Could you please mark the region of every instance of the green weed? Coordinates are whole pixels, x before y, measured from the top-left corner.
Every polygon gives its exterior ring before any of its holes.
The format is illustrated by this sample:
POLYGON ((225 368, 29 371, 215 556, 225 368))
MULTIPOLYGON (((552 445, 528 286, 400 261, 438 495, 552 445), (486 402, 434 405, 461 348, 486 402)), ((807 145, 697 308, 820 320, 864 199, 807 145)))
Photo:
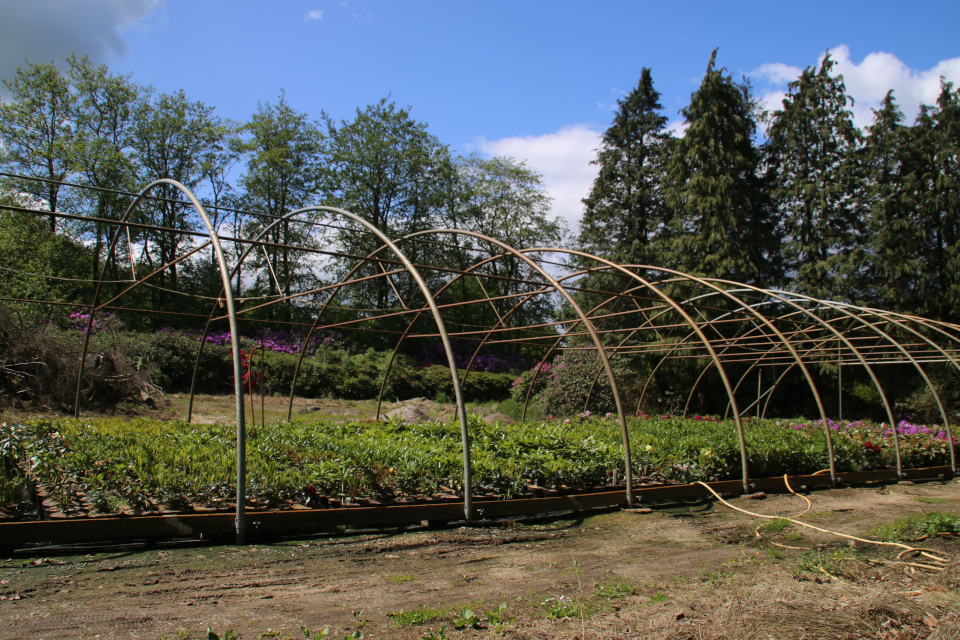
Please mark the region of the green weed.
POLYGON ((491 626, 498 635, 504 635, 508 626, 512 623, 515 618, 506 616, 505 613, 507 606, 505 603, 500 603, 496 608, 485 613, 486 623, 491 626))
POLYGON ((656 593, 649 598, 652 603, 658 603, 666 601, 668 597, 667 593, 661 591, 656 593))
POLYGON ((457 613, 451 621, 454 627, 459 630, 467 628, 477 629, 481 628, 481 620, 479 615, 473 610, 464 606, 457 613))
POLYGON ((571 618, 580 618, 584 613, 584 603, 577 599, 573 599, 563 595, 556 597, 550 597, 542 601, 541 605, 545 608, 545 612, 548 618, 556 619, 571 618))
POLYGON ((411 582, 415 580, 416 576, 412 574, 399 574, 395 575, 389 575, 384 577, 388 582, 395 583, 400 583, 411 582))
POLYGON ((722 569, 711 571, 706 569, 702 569, 701 574, 705 579, 713 583, 723 583, 726 578, 732 575, 732 573, 722 569))
POLYGON ((399 627, 418 625, 422 625, 445 617, 445 610, 428 608, 421 604, 416 610, 410 611, 401 610, 396 612, 388 612, 387 616, 391 618, 394 624, 399 627))
POLYGON ((861 559, 860 553, 848 548, 831 551, 813 550, 805 551, 794 568, 794 577, 799 579, 811 574, 815 576, 825 574, 841 578, 853 579, 859 577, 859 572, 845 563, 861 559))
POLYGON ((776 518, 765 523, 759 526, 758 531, 766 533, 778 533, 783 531, 791 525, 790 521, 785 518, 776 518))
POLYGON ((597 597, 611 599, 622 598, 636 593, 636 586, 632 583, 621 578, 615 578, 606 582, 597 584, 595 590, 597 597))

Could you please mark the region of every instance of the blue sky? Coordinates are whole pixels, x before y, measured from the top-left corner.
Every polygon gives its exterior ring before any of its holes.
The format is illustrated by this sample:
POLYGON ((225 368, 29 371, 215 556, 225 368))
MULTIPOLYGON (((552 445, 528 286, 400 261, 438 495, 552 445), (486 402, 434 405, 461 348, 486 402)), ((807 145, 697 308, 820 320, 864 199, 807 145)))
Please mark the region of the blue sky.
POLYGON ((8 78, 25 57, 32 61, 58 60, 75 50, 164 93, 184 89, 189 97, 216 107, 219 115, 241 121, 251 116, 260 101, 275 101, 283 89, 291 106, 318 119, 323 111, 336 118, 351 118, 355 110, 389 95, 456 152, 514 156, 542 173, 556 212, 574 228, 595 171, 589 163, 619 98, 636 85, 642 67, 650 67, 667 116, 679 126, 679 112, 699 83, 713 47, 719 47, 718 63, 736 76, 749 76, 757 92, 775 109, 788 81, 830 49, 854 99, 858 124, 869 124, 870 110, 891 87, 911 119, 919 103, 936 100, 940 74, 960 84, 960 1, 776 2, 583 1, 285 0, 0 0, 0 75, 8 78))

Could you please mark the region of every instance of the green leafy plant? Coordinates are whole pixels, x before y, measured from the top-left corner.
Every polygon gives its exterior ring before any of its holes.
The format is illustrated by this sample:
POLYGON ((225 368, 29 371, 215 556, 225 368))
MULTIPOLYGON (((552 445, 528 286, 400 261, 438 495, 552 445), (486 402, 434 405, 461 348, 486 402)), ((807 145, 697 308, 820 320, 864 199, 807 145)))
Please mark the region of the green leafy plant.
POLYGON ((424 635, 422 636, 422 640, 447 640, 446 632, 447 626, 443 625, 435 631, 429 631, 424 635))
POLYGON ((615 578, 606 582, 597 584, 595 588, 595 592, 598 597, 612 599, 622 598, 636 593, 636 586, 627 580, 620 578, 615 578))
POLYGON ((578 618, 584 614, 584 605, 581 601, 562 595, 560 596, 547 598, 540 603, 544 607, 547 617, 554 619, 573 618, 578 618))
POLYGON ((330 636, 330 630, 328 626, 318 631, 311 633, 307 627, 300 625, 299 628, 304 636, 304 640, 324 640, 330 636))
POLYGON ((778 533, 783 531, 789 527, 791 523, 785 518, 778 518, 766 522, 758 527, 758 531, 766 533, 778 533))
POLYGON ((477 612, 469 608, 465 607, 460 609, 451 621, 454 627, 459 630, 466 628, 470 628, 477 629, 481 628, 481 619, 477 612))
POLYGON ((416 610, 408 611, 402 610, 394 612, 388 612, 387 615, 393 622, 396 626, 401 627, 416 625, 422 625, 445 617, 445 611, 440 609, 428 608, 421 604, 416 610))
POLYGON ((504 635, 508 626, 515 620, 515 617, 509 617, 505 615, 507 607, 506 603, 500 603, 496 608, 486 612, 485 617, 487 624, 499 635, 504 635))

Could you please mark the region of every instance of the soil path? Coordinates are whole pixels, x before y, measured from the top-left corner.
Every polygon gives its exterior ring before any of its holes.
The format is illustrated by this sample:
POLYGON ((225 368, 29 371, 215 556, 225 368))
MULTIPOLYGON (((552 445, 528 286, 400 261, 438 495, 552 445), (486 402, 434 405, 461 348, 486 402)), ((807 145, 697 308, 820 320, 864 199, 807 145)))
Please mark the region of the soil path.
MULTIPOLYGON (((300 624, 315 632, 330 626, 332 638, 538 638, 927 638, 960 639, 960 569, 955 561, 942 573, 878 562, 894 560, 895 551, 866 545, 851 546, 838 538, 795 527, 757 537, 754 529, 763 522, 711 502, 655 506, 649 514, 618 512, 472 528, 350 533, 297 541, 285 540, 245 546, 180 543, 165 546, 36 550, 0 559, 0 638, 204 638, 208 626, 223 636, 229 629, 243 638, 304 638, 300 624), (454 630, 452 622, 464 607, 476 613, 477 628, 454 630)), ((960 483, 951 481, 841 489, 809 493, 814 508, 803 519, 820 527, 863 536, 876 524, 888 524, 898 517, 932 511, 960 513, 960 483)), ((797 496, 771 496, 764 500, 734 499, 736 505, 769 515, 793 515, 806 507, 797 496)), ((960 542, 941 536, 925 544, 946 556, 960 555, 960 542)))

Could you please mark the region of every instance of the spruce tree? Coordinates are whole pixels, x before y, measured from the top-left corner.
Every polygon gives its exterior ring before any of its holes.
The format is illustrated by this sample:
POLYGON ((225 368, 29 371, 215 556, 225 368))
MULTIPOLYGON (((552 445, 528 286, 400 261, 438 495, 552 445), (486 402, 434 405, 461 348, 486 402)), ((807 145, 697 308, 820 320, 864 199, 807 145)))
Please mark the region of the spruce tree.
POLYGON ((960 91, 954 91, 951 83, 942 81, 941 92, 935 107, 923 106, 912 131, 920 165, 917 172, 916 197, 919 218, 918 223, 925 241, 920 252, 922 277, 919 296, 925 305, 920 310, 924 315, 953 322, 960 321, 960 248, 960 162, 960 91))
POLYGON ((890 90, 884 99, 879 110, 874 112, 874 124, 869 128, 862 154, 863 167, 868 187, 864 193, 864 204, 869 213, 868 222, 869 244, 868 268, 864 270, 867 288, 866 300, 873 306, 898 311, 913 313, 920 307, 919 293, 923 232, 918 223, 915 190, 918 167, 912 133, 903 123, 904 118, 890 90))
POLYGON ((716 68, 716 50, 713 51, 701 86, 692 94, 690 104, 682 110, 687 126, 685 135, 676 141, 668 160, 665 193, 667 203, 675 213, 670 225, 672 234, 668 254, 670 266, 695 275, 724 278, 751 283, 770 284, 777 276, 778 239, 771 218, 769 201, 761 174, 761 155, 754 141, 756 107, 748 84, 735 82, 725 70, 716 68))
POLYGON ((600 169, 588 196, 583 201, 585 207, 580 226, 579 245, 583 250, 623 264, 655 264, 657 259, 653 248, 663 224, 667 221, 661 191, 664 152, 667 136, 665 132, 667 118, 661 115, 660 94, 654 89, 650 69, 644 68, 636 88, 618 103, 618 110, 611 125, 604 134, 597 158, 593 163, 600 169))
POLYGON ((791 84, 782 109, 774 114, 769 132, 772 165, 775 175, 774 197, 781 208, 786 266, 793 276, 793 285, 798 291, 819 298, 854 300, 859 298, 857 279, 862 254, 863 230, 857 205, 863 186, 856 155, 860 135, 847 108, 848 98, 842 76, 830 75, 835 64, 827 53, 818 71, 810 66, 791 84))

